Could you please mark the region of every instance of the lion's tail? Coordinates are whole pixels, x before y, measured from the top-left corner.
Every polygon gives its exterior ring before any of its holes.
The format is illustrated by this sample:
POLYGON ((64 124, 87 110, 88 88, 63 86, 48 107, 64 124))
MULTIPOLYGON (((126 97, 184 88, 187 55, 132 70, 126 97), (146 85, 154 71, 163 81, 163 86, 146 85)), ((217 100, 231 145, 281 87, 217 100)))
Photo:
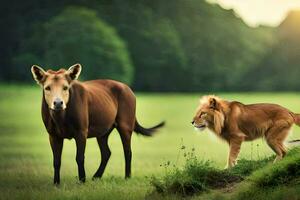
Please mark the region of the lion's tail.
POLYGON ((300 141, 300 139, 294 139, 296 140, 291 140, 287 142, 289 143, 299 143, 300 141))
POLYGON ((291 111, 291 114, 294 119, 294 123, 298 126, 300 126, 300 114, 292 113, 291 111))

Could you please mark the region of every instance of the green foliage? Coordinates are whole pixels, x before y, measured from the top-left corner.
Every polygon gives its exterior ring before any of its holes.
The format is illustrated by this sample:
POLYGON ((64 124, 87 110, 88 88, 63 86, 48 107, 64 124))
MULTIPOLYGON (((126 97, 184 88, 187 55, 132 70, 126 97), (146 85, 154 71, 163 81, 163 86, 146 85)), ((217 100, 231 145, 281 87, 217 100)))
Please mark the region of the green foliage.
POLYGON ((300 156, 300 148, 294 148, 288 152, 287 156, 281 161, 275 164, 269 165, 263 168, 259 168, 249 177, 244 185, 234 193, 234 199, 267 199, 265 198, 274 199, 298 199, 300 190, 300 156))
POLYGON ((299 25, 300 15, 300 11, 294 11, 289 13, 287 17, 273 33, 275 39, 276 37, 276 43, 273 44, 267 52, 267 53, 260 61, 256 66, 252 74, 256 73, 258 80, 257 84, 254 87, 254 89, 259 90, 265 90, 269 88, 276 90, 300 90, 299 78, 300 74, 299 68, 300 44, 300 36, 299 38, 300 30, 299 25))
POLYGON ((0 41, 3 46, 0 73, 0 80, 13 81, 30 81, 29 67, 33 64, 37 64, 48 67, 66 67, 80 61, 84 67, 83 79, 110 78, 131 83, 134 89, 144 91, 241 91, 258 90, 263 91, 278 90, 300 90, 299 54, 299 13, 295 11, 290 13, 281 25, 275 28, 267 27, 250 28, 231 10, 225 10, 218 5, 199 0, 183 0, 163 1, 159 0, 145 1, 126 1, 116 0, 108 2, 104 0, 96 1, 85 1, 75 0, 71 2, 63 0, 59 3, 48 0, 41 4, 34 0, 2 5, 2 13, 9 13, 3 17, 2 21, 6 28, 1 33, 0 41))
POLYGON ((15 81, 17 81, 21 82, 31 80, 32 78, 31 74, 28 71, 28 67, 26 66, 31 66, 33 62, 34 63, 39 63, 41 62, 39 58, 33 54, 29 53, 23 53, 25 54, 21 54, 14 57, 12 61, 13 63, 13 67, 10 71, 10 76, 14 77, 15 81))
POLYGON ((140 28, 140 33, 133 43, 139 46, 139 48, 132 49, 132 53, 136 68, 135 86, 137 89, 141 89, 149 91, 177 91, 181 84, 174 84, 174 80, 178 80, 181 76, 186 63, 186 58, 184 54, 179 36, 171 22, 166 19, 160 19, 154 22, 149 19, 149 24, 143 22, 143 27, 140 28))
POLYGON ((288 156, 280 162, 277 163, 262 170, 257 171, 251 178, 254 184, 258 187, 268 187, 282 185, 290 183, 294 180, 296 179, 300 180, 300 148, 296 148, 288 152, 288 156))
MULTIPOLYGON (((299 158, 300 148, 296 148, 289 151, 288 156, 281 161, 275 164, 271 164, 274 156, 269 157, 255 161, 243 159, 239 160, 238 164, 234 168, 226 170, 221 170, 214 167, 210 161, 198 160, 193 153, 188 153, 184 167, 180 169, 174 166, 171 170, 169 161, 163 166, 167 169, 165 174, 162 178, 152 177, 151 183, 154 187, 156 192, 166 194, 192 195, 213 189, 225 188, 231 184, 235 184, 247 179, 243 182, 250 183, 250 186, 242 187, 242 190, 236 192, 236 198, 241 199, 254 195, 252 199, 262 199, 259 194, 260 192, 265 196, 267 192, 262 190, 264 189, 268 190, 268 188, 276 187, 281 188, 293 184, 300 185, 300 156, 299 158)), ((281 195, 279 192, 277 196, 281 195)))
POLYGON ((274 161, 275 156, 271 156, 262 159, 256 160, 248 160, 244 158, 238 160, 238 165, 237 165, 233 168, 231 170, 232 173, 245 177, 250 175, 252 172, 265 166, 268 164, 272 163, 273 159, 274 161))
MULTIPOLYGON (((153 176, 151 182, 155 189, 158 193, 167 194, 177 194, 185 196, 192 195, 213 189, 221 188, 225 187, 230 184, 239 182, 243 180, 243 175, 236 173, 239 171, 225 170, 220 170, 213 166, 213 163, 210 161, 199 160, 194 154, 194 149, 190 152, 184 152, 184 157, 187 159, 183 168, 184 169, 180 169, 173 164, 173 168, 169 169, 171 166, 169 160, 164 166, 166 169, 166 174, 160 179, 153 176)), ((251 170, 245 165, 242 166, 247 169, 241 171, 251 170)))
MULTIPOLYGON (((274 165, 272 163, 274 156, 272 156, 257 160, 251 160, 243 159, 239 160, 237 165, 234 168, 223 170, 214 167, 212 162, 200 160, 195 156, 192 149, 192 152, 184 153, 186 160, 184 167, 181 169, 174 165, 172 166, 169 161, 163 165, 166 169, 166 172, 162 178, 152 177, 151 183, 154 187, 156 192, 164 194, 192 195, 213 189, 224 188, 242 181, 246 178, 246 182, 251 182, 254 188, 281 186, 288 184, 300 184, 300 156, 299 158, 300 148, 296 148, 291 150, 286 158, 274 165)), ((250 195, 248 191, 251 193, 256 190, 252 188, 251 190, 247 189, 244 193, 239 194, 241 198, 250 195)))
MULTIPOLYGON (((185 71, 187 57, 182 46, 182 41, 180 36, 176 29, 175 25, 169 17, 158 14, 157 9, 153 8, 145 1, 138 1, 134 3, 122 1, 118 1, 110 7, 105 12, 114 13, 113 17, 109 17, 103 15, 105 19, 111 23, 118 31, 120 35, 127 43, 135 68, 135 74, 133 86, 136 90, 155 91, 178 91, 185 87, 182 81, 178 82, 182 77, 185 71)), ((154 1, 151 5, 157 4, 154 1)))
POLYGON ((242 181, 243 180, 242 176, 235 174, 228 170, 220 170, 214 167, 211 162, 207 161, 200 161, 195 158, 192 160, 188 160, 182 171, 177 168, 173 169, 173 170, 165 175, 161 180, 154 177, 152 178, 151 183, 155 188, 157 192, 167 194, 177 194, 185 196, 188 195, 192 195, 212 189, 221 188, 225 187, 230 184, 242 181))
POLYGON ((250 191, 238 193, 238 195, 234 195, 233 199, 240 200, 245 200, 243 199, 252 200, 263 200, 267 199, 278 200, 299 200, 300 184, 294 184, 292 185, 281 185, 276 187, 264 188, 246 188, 250 191))
POLYGON ((110 78, 125 82, 126 83, 131 83, 133 75, 133 69, 127 50, 125 43, 120 39, 114 29, 98 18, 95 11, 80 7, 68 7, 60 14, 49 21, 46 25, 45 47, 48 51, 45 51, 45 61, 47 66, 68 66, 73 64, 71 63, 80 62, 84 67, 84 72, 82 75, 84 79, 110 78))

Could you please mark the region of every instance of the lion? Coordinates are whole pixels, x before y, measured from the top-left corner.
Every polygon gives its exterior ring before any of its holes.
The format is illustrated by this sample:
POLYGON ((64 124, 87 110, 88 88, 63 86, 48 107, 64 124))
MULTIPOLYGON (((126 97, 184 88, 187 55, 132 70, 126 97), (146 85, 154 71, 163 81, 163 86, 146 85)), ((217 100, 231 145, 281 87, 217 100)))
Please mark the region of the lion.
POLYGON ((213 95, 206 96, 203 96, 200 100, 200 104, 193 119, 192 123, 194 127, 200 130, 209 129, 220 138, 229 144, 229 153, 226 168, 230 168, 236 165, 236 160, 240 151, 241 145, 244 141, 251 141, 263 137, 271 149, 276 153, 276 157, 274 163, 282 159, 286 155, 287 151, 283 143, 287 136, 293 124, 300 126, 300 114, 296 114, 281 106, 276 104, 265 103, 251 104, 246 105, 237 101, 228 101, 213 95))

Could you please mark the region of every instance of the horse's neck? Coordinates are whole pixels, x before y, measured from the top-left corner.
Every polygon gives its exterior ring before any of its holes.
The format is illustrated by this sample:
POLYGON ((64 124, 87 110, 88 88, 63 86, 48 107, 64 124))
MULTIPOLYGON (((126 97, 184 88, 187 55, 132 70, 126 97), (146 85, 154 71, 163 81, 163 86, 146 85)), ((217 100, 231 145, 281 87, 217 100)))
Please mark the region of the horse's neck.
POLYGON ((62 132, 63 132, 64 125, 66 120, 66 112, 65 110, 59 111, 54 111, 50 110, 50 115, 54 124, 59 131, 62 132))

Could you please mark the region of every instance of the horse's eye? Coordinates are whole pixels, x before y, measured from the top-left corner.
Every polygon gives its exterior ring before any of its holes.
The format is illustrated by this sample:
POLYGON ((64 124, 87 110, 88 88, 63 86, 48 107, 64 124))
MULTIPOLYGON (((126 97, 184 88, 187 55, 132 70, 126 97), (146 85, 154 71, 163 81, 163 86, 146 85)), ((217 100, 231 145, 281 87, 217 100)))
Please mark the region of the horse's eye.
POLYGON ((45 87, 45 90, 50 91, 50 86, 46 86, 48 87, 45 87))
POLYGON ((64 91, 68 90, 68 88, 69 87, 65 86, 63 88, 64 91))

